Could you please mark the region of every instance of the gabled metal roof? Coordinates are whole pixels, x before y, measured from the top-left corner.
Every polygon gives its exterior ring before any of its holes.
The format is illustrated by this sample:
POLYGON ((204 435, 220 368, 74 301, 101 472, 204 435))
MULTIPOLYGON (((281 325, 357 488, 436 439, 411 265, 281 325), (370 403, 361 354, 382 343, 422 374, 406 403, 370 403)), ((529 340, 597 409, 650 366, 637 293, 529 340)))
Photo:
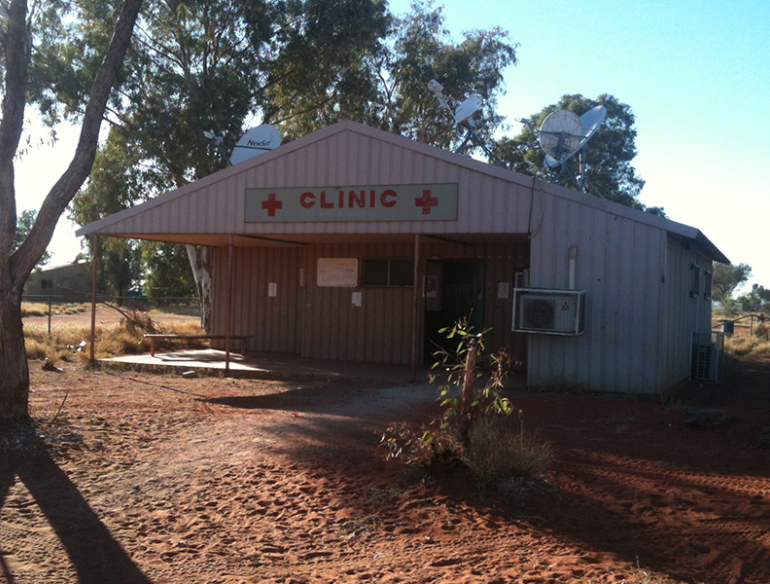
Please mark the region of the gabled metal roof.
POLYGON ((698 229, 508 170, 351 121, 344 121, 284 145, 274 150, 221 171, 79 229, 77 236, 96 234, 207 245, 225 245, 230 234, 255 242, 255 238, 278 244, 314 240, 315 236, 420 233, 439 234, 527 233, 526 219, 537 204, 536 198, 550 197, 591 208, 669 232, 693 242, 715 261, 730 263, 723 253, 698 229), (290 223, 262 224, 244 223, 242 199, 246 188, 304 187, 313 185, 404 184, 456 181, 460 186, 459 216, 457 222, 407 223, 290 223))

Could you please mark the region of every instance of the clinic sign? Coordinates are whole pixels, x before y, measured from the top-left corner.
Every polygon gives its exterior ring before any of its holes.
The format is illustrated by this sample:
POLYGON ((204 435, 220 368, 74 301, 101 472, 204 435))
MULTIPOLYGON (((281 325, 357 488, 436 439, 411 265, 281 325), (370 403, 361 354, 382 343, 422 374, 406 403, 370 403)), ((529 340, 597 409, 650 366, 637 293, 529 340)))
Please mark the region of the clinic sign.
POLYGON ((432 184, 316 187, 265 189, 245 189, 245 222, 342 222, 403 221, 453 221, 457 219, 458 184, 454 183, 432 184))

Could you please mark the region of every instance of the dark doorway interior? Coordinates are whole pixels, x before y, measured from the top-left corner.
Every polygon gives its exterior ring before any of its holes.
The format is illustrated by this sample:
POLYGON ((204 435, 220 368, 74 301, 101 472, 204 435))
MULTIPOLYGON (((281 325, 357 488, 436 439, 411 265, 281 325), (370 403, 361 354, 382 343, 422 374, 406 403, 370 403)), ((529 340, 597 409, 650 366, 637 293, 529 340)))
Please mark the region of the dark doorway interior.
POLYGON ((437 349, 437 345, 452 351, 456 346, 456 341, 452 340, 451 347, 447 342, 446 337, 437 331, 442 328, 453 326, 460 318, 468 316, 475 332, 479 332, 483 329, 484 317, 484 263, 480 261, 428 261, 426 267, 425 300, 424 358, 426 363, 433 363, 433 354, 437 349))

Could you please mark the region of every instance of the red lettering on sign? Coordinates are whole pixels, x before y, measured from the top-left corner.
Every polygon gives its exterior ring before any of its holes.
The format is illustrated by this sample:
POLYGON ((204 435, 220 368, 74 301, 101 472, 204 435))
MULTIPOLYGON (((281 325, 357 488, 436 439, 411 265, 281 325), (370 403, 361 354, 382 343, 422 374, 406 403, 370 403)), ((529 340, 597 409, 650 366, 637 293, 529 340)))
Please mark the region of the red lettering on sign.
POLYGON ((269 193, 267 200, 262 202, 262 208, 268 211, 268 217, 275 217, 277 209, 282 209, 282 202, 276 199, 276 193, 269 193))
POLYGON ((329 201, 326 200, 326 191, 321 191, 321 196, 320 207, 323 208, 333 208, 334 206, 333 202, 329 201))
POLYGON ((371 208, 375 208, 376 204, 376 191, 372 189, 370 192, 370 206, 371 208))
POLYGON ((350 190, 348 200, 348 207, 353 209, 354 203, 360 208, 364 208, 366 203, 366 194, 364 190, 360 190, 360 197, 359 192, 350 190))
POLYGON ((431 207, 438 206, 439 198, 432 197, 430 188, 423 191, 423 197, 415 199, 415 206, 422 206, 422 214, 431 214, 431 207))
POLYGON ((382 206, 390 208, 395 206, 397 202, 396 200, 397 194, 394 190, 388 189, 381 194, 380 201, 382 206))
POLYGON ((305 208, 310 208, 314 207, 315 203, 315 194, 309 191, 306 191, 301 195, 300 200, 300 204, 305 208))
POLYGON ((342 190, 340 190, 338 194, 339 195, 338 200, 339 198, 339 208, 344 208, 344 191, 342 190))

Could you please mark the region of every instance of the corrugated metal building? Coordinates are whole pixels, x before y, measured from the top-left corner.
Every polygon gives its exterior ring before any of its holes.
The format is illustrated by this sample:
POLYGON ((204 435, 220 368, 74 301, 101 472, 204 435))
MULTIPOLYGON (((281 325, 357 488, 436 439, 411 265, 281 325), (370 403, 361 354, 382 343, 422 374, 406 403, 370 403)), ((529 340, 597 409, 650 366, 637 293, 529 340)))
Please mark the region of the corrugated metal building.
POLYGON ((699 230, 352 122, 343 122, 85 227, 77 235, 94 234, 216 246, 214 334, 226 334, 226 295, 232 290, 232 335, 251 335, 249 350, 291 352, 307 357, 389 363, 425 362, 437 329, 472 311, 473 324, 491 328, 487 347, 508 346, 516 357, 526 360, 528 384, 535 386, 558 382, 594 389, 627 392, 661 392, 689 376, 691 362, 691 333, 711 330, 710 274, 712 262, 728 260, 699 230), (577 335, 531 334, 512 331, 514 288, 585 289, 584 333, 577 335))

